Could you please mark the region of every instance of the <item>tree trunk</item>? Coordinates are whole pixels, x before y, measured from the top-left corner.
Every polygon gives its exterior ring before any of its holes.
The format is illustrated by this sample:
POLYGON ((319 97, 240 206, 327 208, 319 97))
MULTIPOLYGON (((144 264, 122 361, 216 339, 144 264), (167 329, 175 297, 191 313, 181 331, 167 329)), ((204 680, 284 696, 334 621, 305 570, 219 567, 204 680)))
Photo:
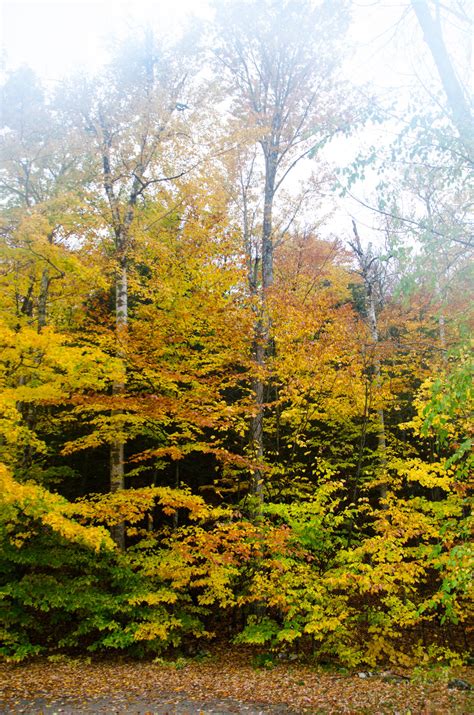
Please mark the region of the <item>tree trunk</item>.
MULTIPOLYGON (((381 388, 381 365, 377 350, 379 339, 376 309, 373 287, 369 283, 366 284, 367 298, 367 303, 370 331, 375 353, 373 362, 374 370, 376 392, 381 388)), ((386 434, 383 408, 377 408, 376 412, 377 416, 377 439, 380 462, 383 472, 386 472, 387 463, 386 444, 386 434)), ((379 490, 380 496, 383 500, 387 494, 387 483, 382 483, 379 490)))
MULTIPOLYGON (((49 289, 50 284, 49 271, 45 268, 42 273, 41 278, 38 299, 37 324, 37 332, 40 333, 47 323, 47 308, 49 289)), ((19 402, 16 407, 22 415, 25 424, 30 431, 34 431, 37 420, 37 407, 32 403, 23 403, 19 402)), ((33 304, 31 300, 31 296, 33 291, 33 282, 24 300, 21 312, 31 317, 33 314, 33 304)), ((33 453, 30 445, 26 445, 23 451, 23 456, 21 462, 22 469, 26 469, 31 466, 33 453)), ((20 386, 27 384, 25 376, 20 376, 18 383, 20 386)), ((36 360, 39 365, 40 359, 39 355, 36 360)))
POLYGON ((267 292, 273 283, 273 251, 272 228, 273 205, 275 193, 275 184, 276 168, 275 161, 276 157, 270 156, 266 161, 266 170, 264 196, 263 227, 262 228, 262 290, 263 302, 265 302, 267 292))
MULTIPOLYGON (((381 387, 382 382, 381 375, 381 362, 377 351, 379 342, 375 289, 379 279, 377 267, 378 258, 370 255, 370 251, 364 253, 358 232, 356 223, 353 219, 352 224, 355 242, 350 244, 356 254, 360 268, 360 274, 363 280, 365 293, 365 302, 367 311, 368 323, 374 354, 373 358, 374 382, 376 393, 381 387)), ((377 440, 381 469, 385 474, 387 465, 387 451, 384 412, 383 408, 376 408, 377 420, 377 440)), ((387 492, 387 483, 381 483, 379 491, 381 499, 385 499, 387 492)))
MULTIPOLYGON (((268 291, 273 283, 273 254, 272 225, 273 206, 275 191, 276 164, 273 155, 268 156, 268 150, 263 146, 266 167, 264 196, 263 221, 261 239, 262 265, 262 279, 260 297, 259 315, 255 327, 254 350, 254 357, 257 368, 260 373, 265 366, 270 344, 271 325, 267 307, 268 291)), ((264 455, 264 444, 263 440, 264 428, 264 407, 265 383, 260 374, 252 381, 252 387, 255 399, 256 412, 251 421, 250 434, 253 455, 257 462, 261 462, 264 455)), ((257 517, 264 499, 263 485, 264 475, 261 469, 255 468, 251 484, 252 493, 257 500, 256 511, 257 517)))
MULTIPOLYGON (((252 388, 255 400, 256 412, 251 421, 250 430, 250 437, 253 457, 259 464, 262 460, 264 454, 263 439, 264 399, 264 382, 261 377, 257 377, 252 380, 252 388)), ((265 364, 265 351, 261 319, 259 319, 255 328, 254 359, 259 370, 263 368, 265 364)), ((263 473, 260 468, 256 468, 253 473, 251 484, 251 492, 256 497, 259 504, 263 503, 263 473)), ((259 506, 255 505, 257 512, 259 506)))
POLYGON ((439 21, 431 16, 426 0, 411 0, 411 4, 424 35, 425 40, 429 48, 434 61, 447 98, 454 122, 458 131, 459 136, 465 145, 471 157, 474 152, 474 144, 472 126, 472 115, 461 85, 457 77, 445 45, 439 21))
POLYGON ((37 319, 38 333, 46 326, 47 320, 47 306, 49 287, 50 282, 48 269, 44 269, 42 273, 40 285, 40 289, 38 301, 38 321, 37 319))
MULTIPOLYGON (((116 297, 116 327, 117 355, 125 360, 125 344, 128 321, 128 296, 127 267, 125 259, 121 259, 119 269, 117 273, 115 289, 116 297)), ((110 448, 110 491, 115 492, 125 488, 124 449, 124 441, 120 438, 112 442, 110 448)), ((116 525, 112 530, 112 535, 118 547, 124 550, 125 544, 125 528, 123 523, 116 525)), ((113 384, 113 397, 120 397, 125 392, 125 380, 113 384)), ((122 410, 114 410, 112 415, 119 415, 122 410)))

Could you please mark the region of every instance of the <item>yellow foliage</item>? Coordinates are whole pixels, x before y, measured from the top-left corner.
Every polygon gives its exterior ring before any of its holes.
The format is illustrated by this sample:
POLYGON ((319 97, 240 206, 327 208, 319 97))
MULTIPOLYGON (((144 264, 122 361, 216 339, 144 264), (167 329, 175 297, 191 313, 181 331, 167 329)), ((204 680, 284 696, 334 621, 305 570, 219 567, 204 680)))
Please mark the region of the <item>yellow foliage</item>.
POLYGON ((133 636, 135 641, 153 640, 157 639, 165 642, 171 630, 181 626, 181 622, 179 619, 172 617, 168 617, 166 621, 143 623, 138 626, 134 632, 133 636))
MULTIPOLYGON (((80 543, 99 552, 102 548, 113 549, 114 545, 109 533, 103 527, 83 527, 68 516, 70 505, 64 498, 50 492, 34 483, 21 484, 14 479, 4 465, 0 463, 0 504, 7 512, 9 519, 9 530, 11 531, 19 515, 24 515, 32 519, 38 520, 44 525, 49 527, 67 540, 80 543)), ((23 531, 20 537, 17 533, 12 539, 19 548, 28 536, 29 532, 23 531)))
POLYGON ((166 515, 171 515, 181 508, 187 509, 190 520, 198 520, 213 519, 229 513, 227 509, 210 508, 200 496, 192 495, 190 491, 174 489, 166 487, 143 487, 143 488, 123 490, 101 495, 93 495, 68 505, 68 513, 77 516, 86 521, 105 523, 110 526, 124 522, 135 524, 141 520, 156 504, 160 505, 166 515))
POLYGON ((437 462, 427 463, 418 458, 401 460, 394 460, 391 465, 395 468, 398 474, 403 477, 409 482, 418 482, 421 486, 429 488, 441 488, 446 491, 451 491, 453 484, 454 470, 446 468, 445 464, 441 462, 437 462))

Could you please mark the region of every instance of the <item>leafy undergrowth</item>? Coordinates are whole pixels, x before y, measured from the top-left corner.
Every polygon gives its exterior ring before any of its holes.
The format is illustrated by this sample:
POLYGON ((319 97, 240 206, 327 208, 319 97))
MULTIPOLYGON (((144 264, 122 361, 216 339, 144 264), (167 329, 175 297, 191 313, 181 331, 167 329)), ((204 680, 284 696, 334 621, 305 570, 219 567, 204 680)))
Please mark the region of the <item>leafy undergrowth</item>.
POLYGON ((473 712, 472 693, 448 688, 448 681, 456 675, 472 683, 474 669, 415 671, 409 680, 406 673, 365 673, 363 677, 356 673, 327 672, 294 662, 277 663, 270 668, 255 668, 247 651, 240 650, 219 650, 203 661, 179 659, 174 662, 143 662, 68 660, 58 662, 51 658, 18 665, 0 663, 0 712, 92 712, 193 713, 211 712, 282 713, 387 713, 441 715, 473 712), (75 706, 63 707, 68 701, 75 706))

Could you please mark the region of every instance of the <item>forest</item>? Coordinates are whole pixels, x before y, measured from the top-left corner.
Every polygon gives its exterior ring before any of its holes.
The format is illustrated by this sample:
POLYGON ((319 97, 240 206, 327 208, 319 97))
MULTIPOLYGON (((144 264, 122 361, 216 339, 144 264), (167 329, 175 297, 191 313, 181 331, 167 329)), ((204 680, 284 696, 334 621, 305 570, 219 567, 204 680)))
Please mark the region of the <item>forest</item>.
POLYGON ((469 33, 468 2, 405 0, 434 82, 404 100, 353 86, 343 71, 351 55, 347 35, 353 3, 345 0, 237 0, 217 3, 213 23, 177 36, 147 28, 111 45, 108 62, 95 73, 78 72, 52 85, 24 66, 3 75, 0 148, 0 656, 15 663, 40 654, 125 655, 136 659, 199 654, 215 643, 244 645, 271 659, 294 654, 347 668, 467 662, 472 623, 472 336, 472 104, 448 41, 450 22, 469 33), (368 229, 358 216, 338 216, 334 200, 350 197, 363 184, 378 230, 368 229), (333 146, 357 148, 337 168, 330 158, 333 146))

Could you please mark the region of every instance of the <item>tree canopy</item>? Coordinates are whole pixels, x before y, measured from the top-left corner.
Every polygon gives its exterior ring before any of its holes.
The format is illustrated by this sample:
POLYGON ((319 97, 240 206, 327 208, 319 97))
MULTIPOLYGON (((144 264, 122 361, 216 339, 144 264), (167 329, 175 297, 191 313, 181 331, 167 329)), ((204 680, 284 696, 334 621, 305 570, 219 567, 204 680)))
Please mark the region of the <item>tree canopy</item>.
POLYGON ((361 99, 341 74, 342 49, 350 18, 350 2, 235 1, 220 4, 209 34, 172 43, 148 30, 130 37, 96 76, 74 75, 52 88, 24 67, 9 74, 2 87, 0 217, 0 654, 15 661, 43 652, 123 652, 139 657, 179 648, 191 653, 200 641, 216 638, 283 651, 290 649, 348 666, 389 661, 407 666, 423 659, 462 663, 469 633, 472 563, 470 494, 472 387, 469 284, 472 253, 472 146, 466 114, 470 110, 442 39, 442 22, 426 1, 406 3, 420 22, 439 74, 439 96, 417 108, 408 106, 391 144, 361 153, 336 176, 324 148, 375 120, 394 122, 390 106, 361 99), (330 197, 363 182, 366 170, 378 174, 371 200, 385 240, 377 242, 356 219, 340 229, 330 197))

